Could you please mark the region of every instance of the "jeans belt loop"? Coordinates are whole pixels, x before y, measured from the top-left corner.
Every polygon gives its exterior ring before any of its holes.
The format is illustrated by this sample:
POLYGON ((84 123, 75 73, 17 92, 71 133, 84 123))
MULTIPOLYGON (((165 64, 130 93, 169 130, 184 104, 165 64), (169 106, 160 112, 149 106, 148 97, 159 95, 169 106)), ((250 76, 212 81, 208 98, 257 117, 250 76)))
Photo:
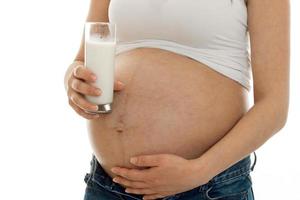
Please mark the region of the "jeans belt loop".
POLYGON ((251 167, 251 171, 253 171, 257 161, 257 156, 255 151, 253 152, 254 154, 254 161, 251 167))

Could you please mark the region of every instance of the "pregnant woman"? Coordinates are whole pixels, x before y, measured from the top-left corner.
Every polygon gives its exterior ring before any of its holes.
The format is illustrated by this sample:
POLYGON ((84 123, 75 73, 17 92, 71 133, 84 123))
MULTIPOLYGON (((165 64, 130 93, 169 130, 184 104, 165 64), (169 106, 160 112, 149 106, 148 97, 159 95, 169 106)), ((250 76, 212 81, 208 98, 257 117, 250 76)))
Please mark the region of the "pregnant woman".
POLYGON ((97 109, 97 105, 87 101, 83 95, 101 95, 101 89, 91 86, 97 77, 84 64, 84 40, 74 61, 67 69, 64 80, 70 106, 81 116, 87 119, 87 129, 93 151, 90 171, 84 178, 87 185, 84 196, 85 200, 137 200, 141 199, 190 200, 237 200, 254 199, 250 173, 253 169, 256 160, 251 164, 250 155, 283 127, 287 121, 289 97, 289 0, 107 0, 91 0, 89 13, 86 21, 93 22, 99 21, 115 23, 117 27, 117 44, 115 68, 114 99, 111 113, 103 114, 92 114, 88 111, 97 109), (249 105, 248 98, 253 85, 254 105, 249 105))

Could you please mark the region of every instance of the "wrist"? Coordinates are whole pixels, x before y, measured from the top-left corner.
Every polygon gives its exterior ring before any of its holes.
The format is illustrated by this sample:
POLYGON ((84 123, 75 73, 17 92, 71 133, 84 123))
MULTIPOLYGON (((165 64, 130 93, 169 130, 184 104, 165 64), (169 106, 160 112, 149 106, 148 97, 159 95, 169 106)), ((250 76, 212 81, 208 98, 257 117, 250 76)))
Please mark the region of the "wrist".
POLYGON ((209 165, 207 165, 207 161, 206 163, 201 157, 199 158, 198 158, 190 160, 191 171, 199 182, 199 185, 201 185, 205 184, 210 181, 213 177, 210 172, 209 165))
POLYGON ((84 65, 84 61, 82 60, 74 60, 72 64, 79 64, 84 65))

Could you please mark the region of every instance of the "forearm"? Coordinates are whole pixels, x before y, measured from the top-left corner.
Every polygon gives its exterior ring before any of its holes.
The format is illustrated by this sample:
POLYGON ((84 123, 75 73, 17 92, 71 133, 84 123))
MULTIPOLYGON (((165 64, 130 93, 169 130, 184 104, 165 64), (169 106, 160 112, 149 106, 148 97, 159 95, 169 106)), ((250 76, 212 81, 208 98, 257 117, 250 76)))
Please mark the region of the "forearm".
POLYGON ((238 122, 225 136, 208 150, 200 157, 194 160, 195 167, 201 177, 205 176, 207 181, 213 177, 248 155, 254 151, 267 141, 268 139, 282 128, 286 122, 287 108, 277 104, 279 103, 271 98, 262 100, 254 105, 238 122))
POLYGON ((67 82, 75 66, 77 66, 79 64, 83 64, 84 62, 80 60, 76 60, 76 58, 72 64, 70 64, 70 65, 67 69, 65 73, 64 80, 65 91, 67 91, 68 87, 68 83, 67 82))

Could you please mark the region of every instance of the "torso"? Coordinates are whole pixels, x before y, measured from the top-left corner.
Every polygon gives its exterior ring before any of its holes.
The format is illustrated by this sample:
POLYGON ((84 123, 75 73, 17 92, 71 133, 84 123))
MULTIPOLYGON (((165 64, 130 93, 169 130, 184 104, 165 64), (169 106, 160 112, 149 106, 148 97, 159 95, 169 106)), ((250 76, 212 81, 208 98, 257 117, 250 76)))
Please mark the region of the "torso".
POLYGON ((130 156, 145 154, 170 153, 189 159, 198 158, 210 147, 223 137, 237 122, 249 108, 248 101, 248 91, 238 83, 229 78, 190 58, 167 51, 153 48, 139 48, 120 54, 116 57, 115 78, 125 83, 125 88, 121 91, 114 93, 113 110, 110 114, 102 114, 100 118, 88 121, 88 132, 94 153, 102 167, 110 176, 114 177, 110 170, 112 166, 136 167, 129 163, 130 156))

